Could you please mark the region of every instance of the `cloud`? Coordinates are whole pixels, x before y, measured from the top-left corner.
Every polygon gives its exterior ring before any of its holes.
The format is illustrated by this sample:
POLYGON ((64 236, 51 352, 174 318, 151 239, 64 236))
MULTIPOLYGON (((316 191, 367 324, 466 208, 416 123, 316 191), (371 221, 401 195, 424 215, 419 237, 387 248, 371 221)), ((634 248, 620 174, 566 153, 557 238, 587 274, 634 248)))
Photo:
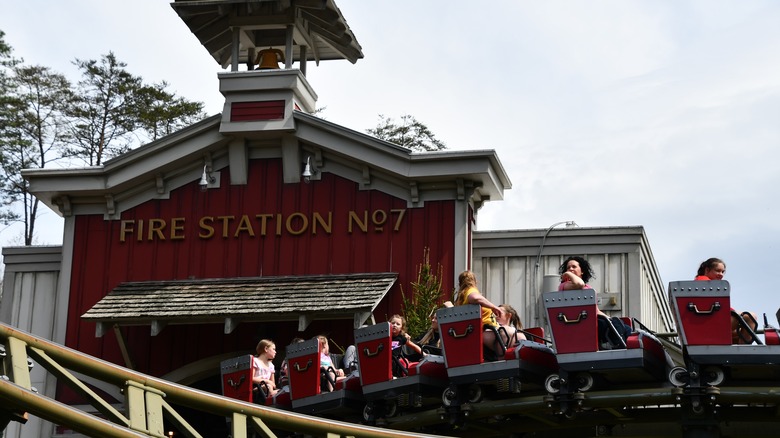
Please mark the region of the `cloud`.
MULTIPOLYGON (((359 131, 376 126, 378 113, 396 117, 407 112, 425 123, 452 149, 495 149, 514 185, 501 202, 488 202, 479 212, 478 229, 544 228, 560 220, 574 220, 582 226, 644 225, 664 281, 691 278, 698 262, 716 254, 728 262, 727 276, 738 291, 738 307, 773 313, 780 305, 780 299, 768 290, 773 273, 768 269, 780 244, 775 193, 780 184, 780 169, 776 156, 780 139, 780 26, 780 4, 774 1, 679 0, 530 1, 500 0, 478 10, 466 2, 336 0, 366 54, 358 63, 328 62, 310 66, 308 76, 328 120, 359 131)), ((220 112, 223 101, 217 85, 218 66, 165 1, 138 0, 130 10, 105 1, 74 0, 64 3, 36 1, 14 2, 0 17, 6 39, 27 61, 65 70, 75 57, 93 59, 112 49, 133 73, 152 81, 167 80, 181 96, 206 102, 209 113, 220 112)))

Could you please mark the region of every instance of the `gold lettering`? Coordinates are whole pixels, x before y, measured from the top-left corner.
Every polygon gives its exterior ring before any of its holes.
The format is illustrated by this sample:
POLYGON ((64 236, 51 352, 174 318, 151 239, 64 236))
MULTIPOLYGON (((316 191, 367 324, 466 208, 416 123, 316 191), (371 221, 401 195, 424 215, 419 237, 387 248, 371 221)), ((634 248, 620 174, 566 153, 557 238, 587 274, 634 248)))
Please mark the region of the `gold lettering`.
POLYGON ((182 240, 185 238, 184 233, 184 228, 185 218, 183 217, 171 218, 171 234, 170 236, 171 240, 182 240))
POLYGON ((313 216, 313 221, 312 234, 315 235, 317 234, 317 224, 319 223, 324 230, 327 234, 331 234, 332 230, 332 212, 328 212, 328 218, 326 223, 323 217, 316 211, 313 216))
POLYGON ((148 236, 147 240, 151 241, 154 240, 155 234, 157 238, 161 240, 165 240, 165 235, 164 237, 163 231, 166 227, 166 222, 162 219, 150 219, 149 222, 148 236))
POLYGON ((398 214, 398 216, 393 229, 395 231, 399 231, 402 222, 406 211, 406 209, 392 209, 390 210, 391 214, 396 213, 398 214))
POLYGON ((304 233, 308 227, 308 218, 304 214, 300 213, 294 213, 288 217, 286 223, 286 228, 289 233, 295 235, 299 235, 304 233), (301 222, 301 226, 297 231, 292 228, 294 218, 300 218, 301 222))
POLYGON ((205 216, 200 218, 199 224, 201 231, 198 236, 205 239, 213 237, 215 230, 211 225, 215 219, 210 216, 205 216))
POLYGON ((261 226, 260 236, 265 236, 266 234, 267 225, 268 219, 272 218, 274 216, 271 214, 259 214, 255 217, 260 220, 261 226))
POLYGON ((387 213, 383 210, 375 210, 372 215, 372 220, 375 226, 375 232, 383 232, 383 226, 387 220, 387 213))
POLYGON ((238 225, 234 234, 234 237, 239 237, 240 232, 248 232, 249 236, 254 237, 255 234, 248 216, 246 215, 242 215, 238 225))
POLYGON ((134 230, 133 226, 134 222, 133 220, 122 220, 120 223, 120 242, 125 242, 126 236, 128 233, 132 233, 134 230))
POLYGON ((228 235, 228 228, 230 221, 234 219, 236 217, 232 216, 218 216, 217 219, 222 221, 222 237, 227 239, 228 235))
MULTIPOLYGON (((201 216, 198 221, 198 237, 202 239, 213 238, 218 232, 224 238, 234 238, 264 236, 272 232, 278 237, 287 234, 296 236, 308 233, 314 236, 322 233, 329 235, 333 233, 333 211, 308 213, 299 211, 286 215, 282 213, 272 213, 214 216, 201 216)), ((144 219, 128 219, 120 221, 119 234, 119 242, 126 242, 134 237, 138 242, 147 241, 183 240, 187 238, 186 227, 186 217, 174 217, 167 219, 160 218, 144 219)), ((391 226, 393 231, 398 232, 404 224, 406 209, 378 209, 359 212, 352 210, 348 212, 347 233, 360 232, 367 233, 370 226, 379 234, 391 226)))
POLYGON ((356 212, 350 210, 349 214, 348 227, 348 232, 352 234, 353 228, 352 230, 353 222, 357 224, 357 225, 364 233, 367 232, 368 213, 364 210, 363 216, 363 220, 361 221, 356 212))

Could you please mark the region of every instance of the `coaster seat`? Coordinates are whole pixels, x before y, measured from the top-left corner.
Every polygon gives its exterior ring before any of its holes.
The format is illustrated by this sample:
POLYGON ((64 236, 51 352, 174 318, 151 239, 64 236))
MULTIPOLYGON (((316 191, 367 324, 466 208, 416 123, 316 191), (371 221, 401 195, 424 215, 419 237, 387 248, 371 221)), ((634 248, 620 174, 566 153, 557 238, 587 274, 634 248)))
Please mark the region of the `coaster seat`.
POLYGON ((686 366, 675 368, 669 375, 671 383, 679 387, 693 386, 700 387, 730 385, 773 385, 780 377, 780 344, 777 329, 769 327, 765 329, 763 342, 731 308, 730 297, 730 284, 724 280, 712 280, 710 281, 677 281, 669 283, 669 295, 672 311, 676 319, 679 337, 683 350, 686 366), (740 323, 752 339, 753 344, 732 344, 732 316, 740 323))
POLYGON ((624 340, 614 328, 610 320, 598 314, 596 291, 592 289, 575 290, 548 292, 543 294, 543 300, 548 319, 560 369, 560 374, 549 376, 544 385, 550 394, 568 394, 587 391, 595 386, 610 387, 618 385, 622 388, 656 382, 660 384, 665 381, 672 362, 659 340, 650 333, 640 330, 635 330, 624 340), (602 326, 611 331, 606 338, 615 340, 605 346, 599 340, 599 318, 603 318, 602 326))
POLYGON ((317 338, 300 343, 289 345, 286 350, 289 367, 289 382, 291 406, 294 411, 313 415, 326 413, 339 414, 346 414, 358 411, 363 405, 364 400, 358 374, 354 373, 340 380, 336 381, 332 391, 322 391, 328 385, 323 383, 323 375, 326 371, 320 367, 320 345, 317 338))
POLYGON ((355 339, 363 394, 367 402, 364 412, 364 421, 373 422, 378 418, 392 416, 400 410, 436 406, 440 405, 440 392, 449 384, 443 357, 435 355, 426 355, 418 362, 410 362, 393 356, 391 327, 387 321, 376 325, 361 328, 355 331, 355 339), (393 363, 401 370, 402 377, 393 377, 393 363))
POLYGON ((486 361, 483 346, 483 329, 480 305, 465 305, 439 309, 437 313, 441 341, 450 385, 441 397, 445 408, 456 407, 466 402, 473 403, 484 398, 503 398, 519 393, 522 385, 523 392, 541 390, 546 377, 559 369, 553 350, 544 344, 528 340, 522 340, 508 350, 499 339, 501 354, 496 355, 498 360, 486 361))

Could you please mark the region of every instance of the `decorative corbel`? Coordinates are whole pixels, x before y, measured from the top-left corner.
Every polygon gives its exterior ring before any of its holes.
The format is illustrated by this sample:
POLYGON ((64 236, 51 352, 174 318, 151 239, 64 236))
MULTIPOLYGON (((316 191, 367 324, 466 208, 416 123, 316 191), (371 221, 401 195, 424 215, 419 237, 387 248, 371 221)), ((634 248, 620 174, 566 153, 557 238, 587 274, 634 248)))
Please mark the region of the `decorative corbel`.
POLYGON ((458 179, 456 180, 457 188, 457 201, 461 201, 465 200, 465 187, 464 180, 462 179, 458 179))
POLYGON ((314 165, 318 170, 322 168, 323 166, 323 161, 322 150, 318 148, 318 149, 314 150, 314 157, 313 155, 314 161, 314 165))
POLYGON ((165 186, 163 177, 162 173, 157 173, 155 176, 155 180, 157 193, 161 195, 165 193, 165 186))
POLYGON ((240 322, 239 320, 235 318, 227 317, 225 320, 224 330, 224 334, 230 334, 236 329, 240 322))
POLYGON ((360 328, 367 320, 371 320, 371 325, 375 324, 374 323, 373 313, 369 311, 361 311, 355 313, 353 319, 353 325, 354 329, 360 328))
POLYGON ((72 206, 69 197, 65 195, 61 195, 54 199, 54 202, 57 206, 61 213, 64 217, 68 217, 72 215, 72 206))
POLYGON ((96 331, 95 336, 99 338, 104 336, 106 334, 110 327, 109 323, 105 322, 97 322, 96 327, 96 331))
POLYGON ((361 184, 364 186, 370 186, 371 182, 371 174, 370 169, 368 165, 363 165, 362 168, 362 180, 361 184))
POLYGON ((156 336, 166 327, 167 323, 166 321, 154 320, 151 323, 151 336, 156 336))
POLYGON ((298 331, 300 332, 304 332, 311 322, 311 318, 308 314, 303 314, 299 316, 298 321, 298 331))
POLYGON ((106 205, 106 213, 108 217, 114 216, 114 215, 116 211, 114 198, 112 194, 107 194, 109 195, 105 195, 106 205))
POLYGON ((411 202, 415 204, 419 202, 419 193, 418 186, 417 182, 410 182, 410 190, 411 202))

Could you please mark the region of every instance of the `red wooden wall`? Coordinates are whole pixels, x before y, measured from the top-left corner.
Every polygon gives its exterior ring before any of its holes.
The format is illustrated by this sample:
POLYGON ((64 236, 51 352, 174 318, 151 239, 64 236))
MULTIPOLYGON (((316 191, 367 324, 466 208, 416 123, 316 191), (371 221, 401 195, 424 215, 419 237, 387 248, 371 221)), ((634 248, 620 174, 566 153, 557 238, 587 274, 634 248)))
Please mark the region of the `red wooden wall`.
MULTIPOLYGON (((296 184, 283 184, 281 159, 251 160, 248 185, 230 186, 229 169, 221 170, 221 188, 202 192, 197 181, 173 191, 167 200, 152 200, 122 213, 121 220, 107 221, 100 215, 78 216, 76 221, 66 346, 123 365, 116 337, 110 332, 101 338, 95 338, 95 324, 82 321, 80 316, 122 281, 129 281, 380 272, 398 272, 399 280, 374 313, 378 320, 401 311, 400 285, 408 292, 426 247, 430 248, 431 265, 441 264, 444 268, 443 289, 446 294, 453 290, 454 238, 454 201, 427 202, 423 208, 407 208, 405 201, 374 190, 360 191, 357 184, 332 174, 322 174, 322 180, 296 184), (213 220, 213 237, 198 223, 205 217, 233 217, 233 220, 213 220), (353 219, 353 231, 348 230, 350 210, 362 219, 367 213, 368 223, 364 232, 353 219), (330 234, 319 223, 315 230, 313 220, 315 212, 325 219, 332 213, 330 234), (264 236, 256 215, 270 214, 264 236), (149 224, 153 218, 160 231, 148 236, 149 224), (284 226, 277 235, 277 214, 281 214, 284 226), (387 219, 381 230, 371 220, 381 223, 385 214, 387 219), (394 230, 400 211, 404 211, 403 219, 394 230)), ((231 334, 225 335, 221 324, 167 326, 157 337, 150 336, 150 326, 123 327, 130 353, 139 371, 155 375, 162 375, 193 361, 225 352, 252 351, 260 337, 274 338, 281 352, 292 337, 299 336, 296 322, 271 324, 243 323, 231 334)), ((304 337, 326 332, 345 346, 352 340, 352 320, 334 322, 313 322, 304 337)))

